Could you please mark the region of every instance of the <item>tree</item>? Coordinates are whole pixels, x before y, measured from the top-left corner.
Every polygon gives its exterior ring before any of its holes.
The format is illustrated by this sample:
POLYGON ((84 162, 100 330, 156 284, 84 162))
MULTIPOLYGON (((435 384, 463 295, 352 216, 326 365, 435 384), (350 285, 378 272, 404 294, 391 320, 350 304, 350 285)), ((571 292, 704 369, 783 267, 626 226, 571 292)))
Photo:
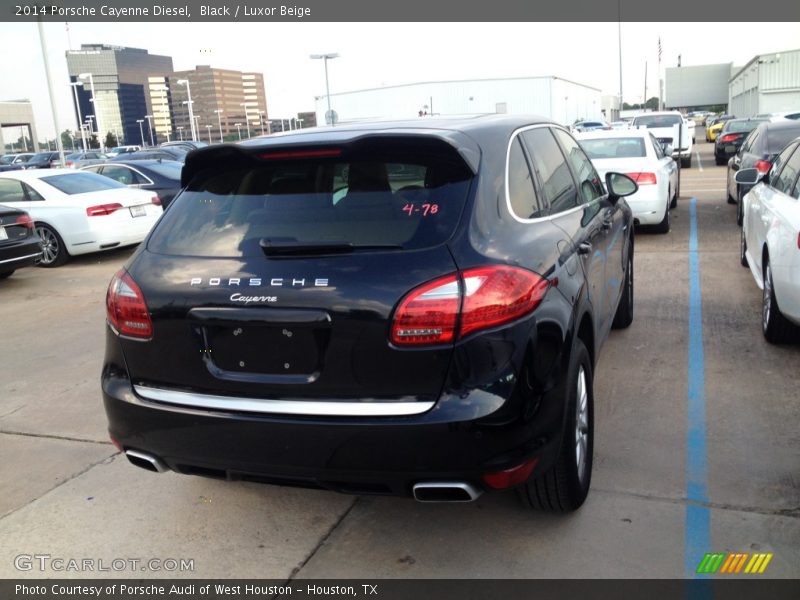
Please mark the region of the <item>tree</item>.
POLYGON ((105 141, 105 146, 108 148, 112 148, 120 145, 116 137, 113 133, 109 131, 106 136, 105 141))
POLYGON ((89 148, 96 149, 100 147, 98 139, 96 134, 92 133, 88 141, 89 148))
POLYGON ((70 130, 64 130, 61 134, 61 140, 63 148, 67 152, 72 151, 73 147, 73 138, 71 134, 70 130))
POLYGON ((652 110, 658 110, 659 106, 659 101, 658 97, 652 97, 645 102, 645 107, 652 110))

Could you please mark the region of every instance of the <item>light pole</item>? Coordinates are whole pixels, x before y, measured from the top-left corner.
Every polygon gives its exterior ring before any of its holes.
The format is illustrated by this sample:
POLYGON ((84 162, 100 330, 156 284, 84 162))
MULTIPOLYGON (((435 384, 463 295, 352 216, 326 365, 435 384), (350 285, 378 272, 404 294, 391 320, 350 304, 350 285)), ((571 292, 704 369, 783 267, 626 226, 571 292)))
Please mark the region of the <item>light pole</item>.
POLYGON ((151 121, 154 117, 154 115, 145 115, 145 120, 146 118, 148 122, 149 136, 150 134, 151 147, 154 146, 153 130, 152 125, 152 121, 151 121))
POLYGON ((199 116, 194 116, 195 127, 195 131, 197 136, 198 142, 200 139, 200 131, 199 116))
POLYGON ((185 85, 187 90, 187 100, 189 115, 190 124, 192 139, 194 141, 196 141, 196 134, 194 120, 190 87, 190 83, 188 79, 180 79, 176 81, 180 85, 185 85))
POLYGON ((298 129, 302 129, 302 124, 304 120, 305 119, 299 118, 297 118, 298 125, 299 125, 298 129))
POLYGON ((268 135, 271 135, 271 125, 272 121, 270 120, 266 120, 267 127, 268 131, 268 135))
POLYGON ((334 59, 340 56, 338 53, 327 53, 325 54, 314 54, 310 55, 310 59, 321 59, 324 61, 325 73, 326 89, 327 105, 328 109, 326 115, 326 123, 330 117, 330 125, 335 126, 333 115, 331 108, 329 85, 328 70, 327 63, 329 59, 334 59))
POLYGON ((218 118, 218 124, 220 140, 220 144, 224 142, 221 123, 221 113, 224 112, 223 109, 218 109, 213 111, 215 112, 213 113, 217 114, 218 118))
POLYGON ((90 84, 90 88, 92 96, 92 103, 94 107, 95 117, 95 122, 97 127, 98 139, 101 152, 104 148, 102 137, 101 124, 101 120, 99 114, 100 110, 97 104, 95 90, 92 73, 82 73, 77 76, 78 79, 88 79, 90 84))
POLYGON ((142 125, 144 121, 144 119, 139 119, 135 121, 139 124, 141 142, 143 147, 146 147, 146 144, 144 140, 143 130, 143 126, 142 125))
POLYGON ((241 128, 241 123, 235 123, 237 130, 239 141, 241 141, 241 131, 240 126, 241 128))
POLYGON ((183 137, 182 132, 184 128, 185 127, 179 126, 177 128, 179 135, 180 142, 181 141, 183 141, 183 137))
MULTIPOLYGON (((92 135, 94 135, 95 127, 94 129, 94 124, 95 114, 85 115, 86 119, 86 123, 88 124, 88 130, 89 134, 88 139, 90 140, 92 135)), ((90 143, 89 144, 91 149, 90 143)))
POLYGON ((81 127, 83 120, 81 114, 77 90, 77 86, 82 86, 82 84, 76 81, 77 82, 70 82, 69 84, 73 89, 77 113, 78 119, 78 124, 80 128, 83 151, 86 152, 87 150, 86 140, 84 136, 83 127, 81 127))
POLYGON ((213 143, 211 135, 211 129, 214 127, 211 125, 206 125, 207 131, 208 129, 209 144, 211 144, 213 143))
POLYGON ((264 134, 264 120, 263 116, 265 112, 265 111, 258 110, 259 118, 259 120, 261 132, 262 137, 264 134))
POLYGON ((247 138, 250 139, 251 135, 250 136, 249 120, 249 116, 247 108, 247 104, 245 101, 244 103, 240 103, 240 106, 244 107, 245 117, 246 128, 247 134, 247 138))

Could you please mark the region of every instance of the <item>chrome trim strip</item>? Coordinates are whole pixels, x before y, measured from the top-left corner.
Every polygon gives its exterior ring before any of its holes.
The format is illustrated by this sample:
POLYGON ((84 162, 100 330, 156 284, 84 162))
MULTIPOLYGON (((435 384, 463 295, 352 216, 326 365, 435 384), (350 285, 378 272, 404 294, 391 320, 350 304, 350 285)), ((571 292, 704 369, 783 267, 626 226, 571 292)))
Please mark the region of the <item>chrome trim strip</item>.
POLYGON ((135 393, 145 399, 160 402, 198 408, 251 412, 269 414, 309 415, 320 416, 403 416, 420 414, 429 410, 434 406, 435 402, 328 402, 293 400, 279 400, 223 396, 177 391, 134 385, 135 393))
POLYGON ((40 252, 33 254, 0 261, 0 264, 3 264, 11 262, 19 261, 35 257, 41 256, 43 252, 40 252))

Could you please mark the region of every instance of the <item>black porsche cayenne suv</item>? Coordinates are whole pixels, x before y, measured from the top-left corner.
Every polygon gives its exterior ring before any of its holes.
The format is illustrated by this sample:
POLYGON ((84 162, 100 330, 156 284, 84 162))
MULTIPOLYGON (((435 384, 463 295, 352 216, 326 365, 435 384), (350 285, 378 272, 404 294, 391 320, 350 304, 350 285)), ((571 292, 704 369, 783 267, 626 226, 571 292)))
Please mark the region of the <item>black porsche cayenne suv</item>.
POLYGON ((590 485, 593 445, 593 367, 610 328, 630 325, 633 307, 633 221, 623 196, 635 192, 636 184, 624 175, 608 174, 605 188, 587 157, 565 128, 547 121, 505 115, 317 129, 197 150, 188 156, 181 178, 184 188, 146 240, 111 282, 107 295, 107 343, 101 386, 112 439, 135 465, 152 470, 327 489, 350 493, 407 495, 422 501, 469 501, 489 490, 517 487, 528 505, 551 510, 573 510, 583 503, 590 485))

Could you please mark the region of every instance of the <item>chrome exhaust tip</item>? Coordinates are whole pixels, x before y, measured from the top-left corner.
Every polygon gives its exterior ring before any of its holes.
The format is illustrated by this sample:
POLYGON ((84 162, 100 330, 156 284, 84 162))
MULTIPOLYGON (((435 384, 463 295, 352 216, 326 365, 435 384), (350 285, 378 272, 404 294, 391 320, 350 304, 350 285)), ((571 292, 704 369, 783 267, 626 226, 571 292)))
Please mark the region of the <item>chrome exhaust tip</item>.
POLYGON ((414 498, 419 502, 471 502, 480 497, 483 491, 470 483, 462 482, 424 482, 415 484, 412 489, 414 498))
POLYGON ((165 463, 158 458, 142 452, 131 450, 126 450, 125 454, 131 464, 149 471, 160 473, 165 472, 169 470, 165 463))

